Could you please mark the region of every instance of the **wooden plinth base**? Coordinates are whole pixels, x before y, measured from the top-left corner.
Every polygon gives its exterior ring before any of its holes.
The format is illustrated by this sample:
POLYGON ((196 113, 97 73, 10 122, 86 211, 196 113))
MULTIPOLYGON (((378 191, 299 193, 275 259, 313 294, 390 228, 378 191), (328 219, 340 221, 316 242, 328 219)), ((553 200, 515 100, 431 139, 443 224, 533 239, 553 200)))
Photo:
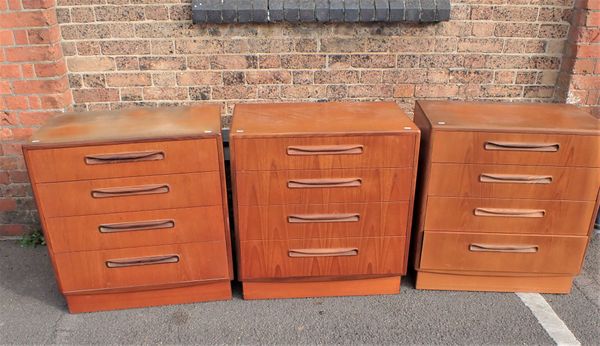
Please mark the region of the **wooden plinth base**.
POLYGON ((486 276, 423 272, 421 271, 417 273, 416 284, 416 289, 437 290, 483 291, 508 292, 526 292, 549 293, 569 293, 571 289, 573 278, 572 276, 540 276, 536 277, 524 276, 486 276))
POLYGON ((400 284, 401 278, 398 276, 393 277, 366 279, 350 280, 328 281, 296 281, 274 282, 242 282, 243 299, 267 299, 290 298, 324 297, 341 296, 354 296, 371 295, 396 294, 400 292, 400 284))
POLYGON ((204 283, 191 286, 140 291, 113 293, 83 294, 69 295, 65 295, 70 313, 75 313, 101 311, 154 306, 174 304, 183 304, 208 301, 221 300, 230 300, 232 296, 230 281, 217 281, 219 282, 204 283))

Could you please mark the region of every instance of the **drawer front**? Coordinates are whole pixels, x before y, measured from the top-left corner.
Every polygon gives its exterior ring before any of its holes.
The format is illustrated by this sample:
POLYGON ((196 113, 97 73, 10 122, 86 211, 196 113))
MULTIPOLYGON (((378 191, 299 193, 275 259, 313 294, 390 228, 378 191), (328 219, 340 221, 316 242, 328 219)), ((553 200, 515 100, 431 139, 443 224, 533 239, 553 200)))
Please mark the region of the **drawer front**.
POLYGON ((70 182, 37 184, 36 188, 42 211, 46 217, 70 216, 137 211, 180 208, 198 206, 221 205, 221 185, 219 172, 196 173, 138 177, 114 179, 105 179, 70 182))
POLYGON ((588 237, 560 236, 517 235, 464 233, 433 232, 426 230, 424 235, 420 266, 421 270, 497 272, 532 273, 563 274, 578 274, 588 241, 588 237))
POLYGON ((436 162, 508 164, 592 167, 600 167, 600 136, 545 134, 527 134, 505 133, 436 131, 433 135, 431 161, 436 162))
POLYGON ((222 206, 210 206, 206 207, 184 208, 137 212, 46 218, 46 234, 53 253, 102 250, 194 242, 213 241, 220 241, 225 239, 224 218, 222 206))
POLYGON ((241 280, 312 277, 367 275, 397 275, 402 273, 406 237, 381 237, 379 238, 348 238, 275 241, 244 241, 240 243, 241 249, 241 255, 240 268, 241 280))
POLYGON ((229 280, 225 241, 211 242, 195 243, 99 251, 63 253, 55 255, 57 273, 64 293, 73 293, 78 291, 166 285, 191 281, 214 280, 229 280))
POLYGON ((359 168, 392 167, 409 167, 414 165, 415 145, 418 137, 416 133, 408 133, 404 135, 353 136, 335 137, 261 138, 232 138, 232 152, 234 156, 236 170, 271 170, 304 169, 359 168))
POLYGON ((278 171, 236 172, 235 176, 236 186, 236 196, 238 205, 263 205, 304 203, 319 204, 338 202, 359 202, 402 201, 409 200, 412 189, 413 170, 409 167, 399 169, 349 169, 278 171))
POLYGON ((578 235, 584 236, 588 234, 595 204, 594 202, 561 201, 552 201, 525 199, 489 199, 442 197, 429 197, 427 201, 427 210, 425 218, 425 229, 434 230, 509 233, 516 233, 578 235))
POLYGON ((576 168, 533 166, 490 165, 466 164, 453 164, 433 163, 431 167, 429 181, 428 196, 466 197, 503 198, 529 198, 553 200, 558 199, 581 201, 595 201, 600 183, 600 169, 594 168, 576 168))
POLYGON ((274 240, 297 239, 360 237, 396 236, 407 236, 408 202, 394 202, 392 203, 344 203, 303 205, 241 206, 238 210, 238 231, 240 240, 274 240))
POLYGON ((220 164, 217 151, 217 143, 215 138, 207 139, 172 141, 150 142, 95 146, 85 146, 49 149, 33 149, 27 151, 28 163, 33 182, 54 182, 109 178, 151 175, 208 171, 218 171, 220 164))

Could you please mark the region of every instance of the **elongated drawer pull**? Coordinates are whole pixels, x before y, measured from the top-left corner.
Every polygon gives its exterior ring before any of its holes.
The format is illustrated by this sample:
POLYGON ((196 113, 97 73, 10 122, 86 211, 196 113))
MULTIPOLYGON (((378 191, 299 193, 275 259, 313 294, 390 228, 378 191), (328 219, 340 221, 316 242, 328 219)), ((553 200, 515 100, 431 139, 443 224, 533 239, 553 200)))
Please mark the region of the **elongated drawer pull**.
POLYGON ((315 214, 293 215, 288 215, 288 223, 300 223, 339 222, 358 222, 360 219, 360 215, 357 213, 347 213, 343 214, 315 214))
POLYGON ((141 152, 129 152, 117 153, 103 154, 85 155, 85 163, 89 165, 109 164, 134 162, 149 161, 163 160, 165 156, 164 152, 160 151, 145 151, 141 152))
POLYGON ((291 249, 287 252, 289 257, 326 257, 349 256, 358 256, 358 248, 314 248, 312 249, 291 249))
POLYGON ((473 252, 492 252, 515 253, 535 253, 539 251, 539 246, 535 245, 522 245, 500 244, 488 244, 474 243, 469 245, 469 250, 473 252))
POLYGON ((105 261, 108 268, 116 268, 136 266, 151 265, 160 264, 175 263, 179 262, 179 255, 165 255, 163 256, 154 256, 134 258, 124 259, 114 259, 105 261))
POLYGON ((515 217, 536 218, 540 218, 545 217, 546 211, 541 209, 520 209, 498 208, 475 208, 474 215, 479 216, 504 217, 515 217))
POLYGON ((356 187, 361 186, 362 182, 362 178, 325 178, 321 179, 296 179, 288 181, 288 188, 317 188, 340 187, 356 187))
POLYGON ((168 193, 170 189, 169 185, 165 184, 155 184, 151 185, 135 186, 123 187, 107 188, 95 189, 91 191, 92 198, 105 198, 112 197, 127 196, 149 194, 157 194, 168 193))
POLYGON ((174 220, 153 220, 151 221, 146 221, 128 222, 107 224, 103 224, 99 225, 99 229, 100 233, 113 233, 133 231, 149 230, 160 229, 173 228, 175 224, 174 220))
POLYGON ((548 152, 558 152, 560 147, 560 143, 540 143, 518 142, 491 141, 486 141, 484 147, 487 150, 512 151, 525 151, 548 152))
POLYGON ((355 145, 325 145, 303 146, 288 146, 287 151, 287 155, 331 155, 354 154, 362 154, 364 150, 364 146, 357 144, 355 145))
POLYGON ((551 184, 553 177, 548 175, 528 175, 506 174, 496 174, 482 173, 480 176, 480 182, 493 183, 509 183, 532 184, 551 184))

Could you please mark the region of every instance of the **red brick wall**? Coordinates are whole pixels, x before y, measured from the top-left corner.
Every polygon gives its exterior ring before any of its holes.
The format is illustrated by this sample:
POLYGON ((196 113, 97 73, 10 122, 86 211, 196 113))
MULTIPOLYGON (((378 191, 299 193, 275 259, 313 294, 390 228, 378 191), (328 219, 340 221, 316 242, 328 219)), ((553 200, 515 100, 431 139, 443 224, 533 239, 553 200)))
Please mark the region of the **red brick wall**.
POLYGON ((558 99, 562 102, 573 103, 586 107, 590 107, 592 113, 600 118, 600 0, 577 0, 575 6, 571 20, 571 25, 568 37, 568 42, 565 52, 560 74, 558 99))
POLYGON ((63 111, 72 102, 71 93, 68 87, 67 73, 60 43, 60 32, 57 22, 55 4, 55 0, 0 0, 0 184, 0 235, 17 235, 37 227, 37 215, 33 201, 21 152, 21 144, 31 134, 32 130, 58 111, 63 111))
POLYGON ((333 100, 394 100, 411 115, 415 99, 427 98, 538 102, 566 102, 598 107, 598 8, 600 1, 546 0, 452 0, 451 21, 437 24, 350 24, 192 25, 190 0, 0 0, 0 117, 0 234, 14 234, 38 226, 19 146, 32 131, 54 111, 61 111, 72 102, 75 110, 98 110, 137 106, 156 106, 211 102, 223 105, 223 115, 230 114, 234 103, 333 100))

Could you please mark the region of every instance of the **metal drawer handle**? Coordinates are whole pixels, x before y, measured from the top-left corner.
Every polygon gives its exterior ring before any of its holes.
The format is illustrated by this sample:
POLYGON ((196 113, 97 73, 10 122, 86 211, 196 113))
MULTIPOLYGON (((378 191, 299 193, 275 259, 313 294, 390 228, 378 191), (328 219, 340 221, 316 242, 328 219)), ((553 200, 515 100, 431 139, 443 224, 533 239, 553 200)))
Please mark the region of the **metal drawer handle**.
POLYGON ((518 142, 489 141, 486 141, 484 147, 487 150, 522 151, 551 152, 558 152, 560 147, 560 143, 540 143, 518 142))
POLYGON ((326 257, 349 256, 358 256, 358 248, 314 248, 312 249, 290 249, 287 256, 296 258, 305 257, 326 257))
POLYGON ((134 162, 149 161, 163 160, 165 157, 165 153, 161 151, 145 151, 141 152, 129 152, 117 153, 103 154, 85 155, 85 163, 89 165, 109 164, 134 162))
POLYGON ((498 208, 475 208, 474 213, 475 216, 480 216, 503 217, 517 217, 536 218, 540 218, 545 217, 546 211, 542 209, 520 209, 498 208))
POLYGON ((528 175, 506 174, 498 174, 482 173, 480 176, 480 182, 491 183, 509 183, 532 184, 551 184, 553 177, 548 175, 528 175))
POLYGON ((316 188, 339 187, 357 187, 361 186, 362 182, 362 178, 323 178, 321 179, 299 179, 289 180, 287 184, 288 188, 316 188))
POLYGON ((174 220, 158 220, 146 221, 128 222, 107 224, 103 224, 99 225, 99 229, 100 233, 113 233, 133 231, 149 230, 158 229, 173 228, 175 224, 174 220))
POLYGON ((168 184, 154 184, 152 185, 132 186, 126 187, 104 188, 91 190, 91 194, 93 198, 103 198, 112 197, 127 196, 149 194, 158 194, 167 193, 171 190, 168 184))
POLYGON ((536 253, 539 249, 539 245, 521 245, 501 244, 503 245, 495 244, 489 244, 473 243, 469 245, 469 251, 476 252, 492 252, 515 253, 536 253))
POLYGON ((326 145, 304 146, 287 146, 287 155, 330 155, 353 154, 362 154, 364 150, 364 146, 359 144, 355 145, 326 145))
POLYGON ((307 223, 330 222, 358 222, 360 219, 360 214, 356 213, 348 213, 344 214, 315 214, 293 215, 288 215, 288 223, 307 223))
POLYGON ((153 265, 157 264, 178 263, 180 258, 179 255, 165 255, 163 256, 156 256, 144 257, 125 259, 114 259, 105 261, 108 268, 117 268, 134 266, 153 265))

